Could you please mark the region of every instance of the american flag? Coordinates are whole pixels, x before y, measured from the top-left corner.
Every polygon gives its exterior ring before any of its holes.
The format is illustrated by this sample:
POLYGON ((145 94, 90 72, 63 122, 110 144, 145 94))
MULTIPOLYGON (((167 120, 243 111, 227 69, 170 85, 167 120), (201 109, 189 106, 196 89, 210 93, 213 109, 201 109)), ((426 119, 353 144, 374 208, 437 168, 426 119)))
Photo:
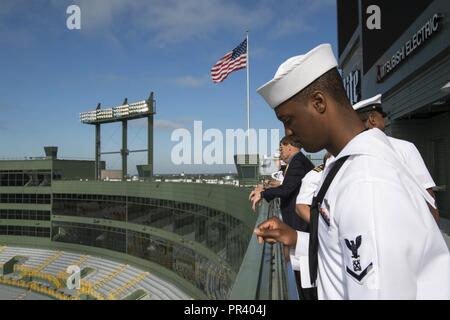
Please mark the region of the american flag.
POLYGON ((218 83, 226 79, 231 72, 245 68, 246 68, 247 64, 247 40, 245 39, 242 43, 230 52, 223 57, 212 67, 211 72, 211 76, 214 83, 218 83))

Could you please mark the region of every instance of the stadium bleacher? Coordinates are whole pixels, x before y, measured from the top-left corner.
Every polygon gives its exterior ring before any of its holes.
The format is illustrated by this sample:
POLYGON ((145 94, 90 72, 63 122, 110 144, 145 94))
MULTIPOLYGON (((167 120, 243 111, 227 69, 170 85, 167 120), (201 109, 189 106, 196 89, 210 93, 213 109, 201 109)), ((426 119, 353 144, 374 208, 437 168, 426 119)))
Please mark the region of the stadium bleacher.
MULTIPOLYGON (((34 274, 33 280, 39 279, 38 283, 42 286, 49 286, 53 279, 59 279, 62 284, 67 277, 66 268, 71 265, 77 265, 80 269, 89 271, 82 279, 82 288, 91 293, 91 298, 108 299, 116 300, 133 296, 153 300, 178 300, 191 298, 175 286, 149 272, 140 269, 136 267, 97 257, 69 252, 6 246, 2 246, 0 250, 0 267, 15 257, 21 257, 22 261, 19 266, 15 266, 15 273, 3 277, 8 281, 20 281, 20 276, 34 274)), ((66 288, 59 288, 59 292, 69 299, 80 299, 80 293, 66 288)))

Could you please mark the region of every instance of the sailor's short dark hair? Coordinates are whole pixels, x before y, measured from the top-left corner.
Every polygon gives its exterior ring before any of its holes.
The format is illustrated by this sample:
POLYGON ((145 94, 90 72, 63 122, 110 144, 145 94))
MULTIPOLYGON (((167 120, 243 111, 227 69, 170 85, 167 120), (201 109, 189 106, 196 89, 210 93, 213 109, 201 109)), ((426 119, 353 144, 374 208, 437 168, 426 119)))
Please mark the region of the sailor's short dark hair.
POLYGON ((325 73, 293 97, 297 100, 302 100, 307 97, 308 97, 315 91, 322 91, 328 93, 339 105, 346 106, 351 108, 351 105, 349 101, 344 87, 342 78, 337 68, 333 68, 325 73))

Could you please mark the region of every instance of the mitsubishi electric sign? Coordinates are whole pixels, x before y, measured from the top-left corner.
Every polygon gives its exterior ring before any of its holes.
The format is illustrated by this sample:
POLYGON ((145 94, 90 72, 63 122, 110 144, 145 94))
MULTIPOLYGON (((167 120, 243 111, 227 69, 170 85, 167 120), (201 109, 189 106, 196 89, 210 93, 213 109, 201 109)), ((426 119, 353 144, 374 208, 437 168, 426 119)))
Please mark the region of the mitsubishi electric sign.
POLYGON ((442 15, 436 13, 403 44, 394 54, 391 58, 381 65, 377 65, 377 82, 383 82, 388 75, 395 71, 398 66, 415 52, 421 47, 427 43, 440 29, 441 21, 442 15))

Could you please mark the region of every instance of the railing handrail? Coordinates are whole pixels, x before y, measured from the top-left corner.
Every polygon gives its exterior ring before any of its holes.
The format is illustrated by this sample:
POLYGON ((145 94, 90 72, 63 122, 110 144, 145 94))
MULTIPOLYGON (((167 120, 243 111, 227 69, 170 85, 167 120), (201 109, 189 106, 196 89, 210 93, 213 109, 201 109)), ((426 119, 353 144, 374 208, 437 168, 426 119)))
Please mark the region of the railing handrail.
MULTIPOLYGON (((262 245, 258 244, 257 238, 254 234, 251 239, 232 289, 229 298, 233 300, 299 300, 294 274, 290 265, 290 262, 286 261, 282 244, 277 244, 271 245, 266 243, 262 245)), ((258 217, 256 226, 271 217, 280 215, 279 200, 275 199, 270 204, 264 201, 258 210, 258 217)))

